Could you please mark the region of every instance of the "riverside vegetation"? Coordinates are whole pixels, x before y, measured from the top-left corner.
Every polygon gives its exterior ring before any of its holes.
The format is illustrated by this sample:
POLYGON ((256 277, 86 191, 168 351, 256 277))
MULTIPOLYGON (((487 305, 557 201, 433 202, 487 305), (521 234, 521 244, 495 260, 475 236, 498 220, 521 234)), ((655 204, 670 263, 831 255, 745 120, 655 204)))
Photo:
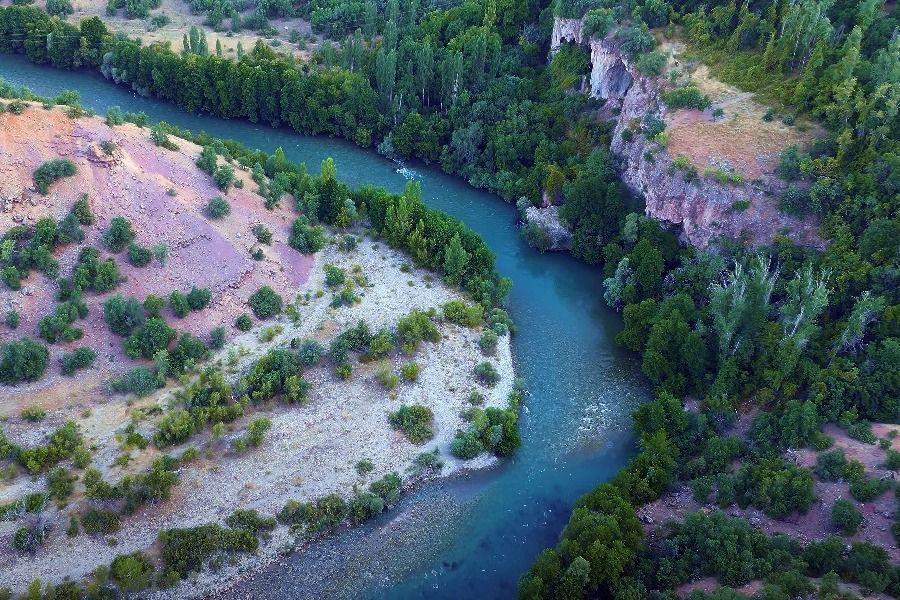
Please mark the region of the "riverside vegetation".
MULTIPOLYGON (((27 323, 37 322, 38 341, 20 329, 2 344, 1 378, 9 392, 55 379, 47 345, 66 344, 61 371, 63 378, 94 367, 97 351, 84 344, 83 324, 94 310, 102 311, 102 324, 116 336, 132 368, 109 380, 107 390, 136 408, 114 437, 121 451, 111 466, 130 474, 112 478, 84 426, 73 420, 51 431, 43 445, 19 441, 25 429, 18 424, 9 438, 0 429, 0 452, 5 480, 20 485, 26 472, 40 490, 0 505, 2 519, 15 525, 8 550, 21 558, 11 571, 19 581, 28 560, 39 563, 46 548, 67 537, 77 544, 106 540, 111 548, 123 543, 128 551, 99 566, 88 581, 34 582, 27 593, 104 597, 157 587, 165 590, 226 555, 254 552, 273 535, 300 537, 326 534, 343 522, 359 523, 396 504, 403 485, 456 469, 482 453, 510 456, 520 444, 517 421, 522 390, 514 384, 507 340, 515 328, 501 305, 512 284, 494 271, 494 256, 480 238, 454 219, 423 206, 419 187, 411 183, 402 195, 371 187, 354 190, 341 183, 330 159, 317 177, 283 159, 166 127, 148 138, 169 140, 165 152, 187 144, 184 137, 204 142, 196 166, 213 173, 253 158, 253 180, 259 187, 257 212, 266 212, 289 200, 300 214, 283 234, 291 253, 309 255, 324 275, 307 275, 324 287, 286 298, 267 285, 247 297, 246 310, 234 325, 240 340, 220 326, 203 339, 178 327, 190 314, 218 310, 219 299, 208 288, 175 289, 166 297, 150 294, 142 299, 122 293, 122 263, 127 260, 141 277, 158 277, 170 266, 166 247, 145 248, 141 226, 119 214, 98 232, 94 200, 82 193, 62 220, 44 216, 31 225, 16 225, 2 236, 4 285, 11 290, 35 286, 43 276, 55 287, 53 313, 40 320, 23 311, 27 323), (222 524, 168 527, 158 532, 159 549, 134 548, 134 532, 145 511, 167 502, 196 461, 222 461, 226 473, 231 462, 264 449, 267 437, 285 425, 277 416, 319 401, 316 387, 329 396, 349 388, 388 403, 416 394, 422 403, 401 403, 390 416, 373 415, 372 423, 390 439, 391 426, 403 431, 407 444, 374 456, 377 478, 360 471, 360 481, 319 498, 289 499, 276 518, 238 507, 222 524), (474 407, 460 391, 458 408, 434 397, 434 391, 416 383, 423 371, 438 368, 434 359, 472 364, 438 376, 440 395, 467 382, 482 401, 474 407), (420 281, 421 297, 408 314, 391 314, 403 305, 385 304, 385 276, 420 281), (487 358, 498 362, 504 378, 496 392, 483 389, 476 372, 487 358), (351 320, 344 314, 377 315, 375 330, 361 317, 331 334, 330 329, 351 320), (370 273, 380 260, 404 260, 389 273, 370 273), (479 342, 486 333, 504 339, 503 352, 479 342), (404 476, 385 467, 403 468, 400 455, 412 459, 404 476), (442 448, 455 459, 451 469, 438 457, 442 448), (77 257, 68 273, 58 255, 77 257), (374 383, 369 383, 371 364, 380 365, 374 383), (57 520, 64 516, 70 521, 64 533, 57 520), (379 258, 377 238, 388 244, 379 258)), ((235 218, 224 196, 198 205, 199 216, 217 222, 235 218)), ((42 118, 35 105, 49 101, 3 88, 27 104, 15 119, 42 118)), ((41 424, 49 413, 38 405, 21 410, 21 421, 41 424)), ((254 224, 253 235, 263 245, 273 243, 273 230, 254 224)), ((56 178, 42 164, 35 173, 53 189, 56 178)), ((133 117, 112 110, 106 121, 120 123, 133 117)), ((70 160, 62 176, 77 176, 78 170, 70 160)), ((378 412, 370 397, 363 412, 378 412)), ((367 452, 366 445, 341 451, 367 452)), ((89 407, 80 417, 91 419, 89 407)))
MULTIPOLYGON (((704 502, 715 489, 720 506, 755 506, 775 520, 810 509, 821 474, 783 460, 785 450, 810 447, 823 451, 832 443, 821 428, 835 423, 850 435, 867 437, 868 423, 898 421, 898 239, 898 44, 896 11, 878 2, 712 3, 651 0, 631 3, 558 2, 553 5, 468 2, 421 16, 391 3, 374 30, 350 34, 338 50, 325 50, 300 67, 258 47, 236 62, 200 53, 181 56, 167 49, 109 37, 98 20, 82 22, 80 30, 27 7, 4 8, 5 52, 25 52, 31 60, 69 69, 84 61, 114 80, 192 110, 288 125, 301 132, 338 135, 389 154, 420 157, 507 198, 538 202, 543 192, 562 199, 560 215, 573 231, 572 254, 605 269, 604 299, 624 314, 620 343, 640 355, 642 370, 659 390, 659 398, 636 413, 635 428, 642 450, 617 477, 579 500, 558 547, 541 555, 520 584, 521 597, 671 597, 678 586, 705 575, 729 587, 764 579, 764 597, 789 597, 810 592, 814 582, 823 597, 847 595, 840 580, 896 596, 900 577, 884 548, 857 541, 847 555, 836 537, 801 546, 793 539, 756 532, 745 520, 717 513, 688 515, 647 539, 634 510, 687 483, 704 502), (595 102, 570 90, 578 84, 590 60, 584 48, 566 45, 545 65, 553 16, 581 18, 596 37, 610 36, 651 78, 665 61, 650 28, 679 32, 720 77, 761 95, 788 126, 803 118, 821 122, 827 133, 805 153, 786 148, 777 173, 791 183, 781 199, 782 210, 817 215, 828 243, 823 253, 797 247, 786 234, 766 248, 749 248, 739 240, 720 240, 714 254, 679 246, 676 235, 630 209, 607 150, 610 125, 596 117, 595 102), (753 412, 749 432, 731 432, 736 410, 753 412), (213 81, 236 83, 217 94, 206 94, 213 81), (682 398, 700 399, 700 410, 685 411, 682 398), (43 44, 50 30, 69 31, 43 44)), ((857 501, 867 503, 892 487, 853 465, 844 474, 857 501)), ((703 109, 710 103, 690 83, 662 94, 670 108, 703 109)), ((294 239, 299 245, 318 244, 315 228, 301 222, 294 239)), ((852 530, 852 513, 840 507, 835 520, 840 532, 852 530)), ((638 134, 659 135, 655 123, 645 123, 638 134)), ((413 222, 409 220, 407 244, 415 257, 413 222)), ((713 597, 734 597, 734 590, 712 591, 713 597)))

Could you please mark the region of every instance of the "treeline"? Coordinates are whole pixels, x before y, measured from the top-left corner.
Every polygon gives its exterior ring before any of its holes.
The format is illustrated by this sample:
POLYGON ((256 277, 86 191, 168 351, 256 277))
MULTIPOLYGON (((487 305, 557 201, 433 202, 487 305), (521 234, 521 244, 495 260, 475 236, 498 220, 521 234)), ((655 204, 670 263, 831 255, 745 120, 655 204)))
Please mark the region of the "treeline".
POLYGON ((543 12, 543 26, 523 25, 539 19, 538 6, 515 1, 501 11, 500 7, 469 1, 448 10, 432 10, 411 20, 389 6, 383 26, 379 25, 380 44, 358 30, 337 49, 329 45, 310 63, 298 66, 259 43, 237 61, 202 53, 179 53, 158 44, 147 46, 111 35, 97 18, 83 20, 79 29, 30 7, 6 7, 0 13, 0 51, 26 54, 30 60, 62 68, 95 67, 116 82, 129 85, 137 92, 174 102, 189 111, 292 127, 300 133, 338 135, 366 147, 377 145, 382 153, 439 162, 445 171, 459 175, 510 200, 525 196, 536 203, 550 173, 573 175, 589 153, 591 144, 602 139, 607 129, 585 112, 587 97, 564 93, 580 75, 565 60, 548 69, 545 59, 551 12, 543 12))

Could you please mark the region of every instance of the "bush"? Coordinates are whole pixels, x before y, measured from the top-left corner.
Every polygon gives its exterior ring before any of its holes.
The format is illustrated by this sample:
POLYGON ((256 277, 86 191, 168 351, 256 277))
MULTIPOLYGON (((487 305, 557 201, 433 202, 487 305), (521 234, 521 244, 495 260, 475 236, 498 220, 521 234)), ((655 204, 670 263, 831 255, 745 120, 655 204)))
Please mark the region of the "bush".
POLYGON ((230 205, 226 200, 219 196, 217 196, 209 200, 207 207, 207 213, 210 218, 217 219, 230 215, 231 211, 230 205))
POLYGON ((132 393, 139 397, 145 396, 158 389, 158 380, 155 374, 147 366, 137 366, 128 371, 124 377, 113 386, 116 391, 132 393))
POLYGON ((19 325, 20 321, 20 317, 18 312, 14 310, 11 310, 6 313, 6 316, 4 322, 6 325, 12 329, 17 329, 19 325))
POLYGON ((46 12, 52 16, 63 16, 71 15, 74 11, 71 2, 68 0, 47 0, 45 7, 46 12))
POLYGON ((402 430, 410 441, 415 444, 421 444, 431 440, 434 436, 433 421, 433 412, 428 408, 421 405, 415 404, 410 406, 403 405, 395 412, 390 414, 389 419, 392 426, 396 429, 402 430))
POLYGON ((224 327, 218 327, 213 329, 210 333, 210 342, 209 347, 213 350, 219 350, 224 346, 226 337, 226 333, 224 327))
POLYGON ((17 340, 0 345, 0 382, 9 385, 13 385, 23 382, 34 381, 40 378, 45 372, 49 358, 49 350, 43 345, 26 336, 17 340))
POLYGON ((888 489, 891 487, 892 483, 886 480, 870 479, 863 477, 857 479, 851 483, 850 490, 852 496, 857 500, 861 502, 869 502, 877 498, 888 489))
POLYGON ((236 328, 242 331, 249 331, 253 327, 253 323, 248 313, 242 313, 237 319, 235 324, 236 328))
POLYGON ((162 267, 166 266, 168 259, 169 248, 168 244, 164 243, 158 243, 153 246, 151 250, 155 259, 159 262, 162 267))
POLYGON ((313 366, 319 362, 323 353, 323 347, 317 341, 306 339, 300 345, 299 351, 298 353, 301 364, 305 366, 313 366))
POLYGON ((381 384, 389 391, 395 389, 399 383, 399 378, 396 374, 392 372, 391 366, 388 361, 382 361, 380 364, 376 373, 376 377, 381 384))
POLYGON ((31 422, 40 422, 46 418, 47 412, 38 405, 32 405, 20 411, 20 417, 25 420, 31 422))
POLYGON ((152 558, 143 552, 138 551, 131 554, 115 556, 110 566, 110 576, 122 592, 128 593, 141 591, 150 586, 155 566, 152 558))
POLYGON ((70 352, 64 353, 62 359, 62 374, 69 376, 74 375, 76 371, 91 367, 96 359, 96 352, 92 349, 88 347, 82 347, 70 352))
POLYGON ((410 362, 412 363, 407 363, 401 366, 400 370, 401 372, 401 376, 407 381, 413 382, 417 380, 421 369, 420 365, 414 362, 410 362))
POLYGON ((146 318, 142 305, 136 298, 130 297, 126 300, 120 293, 105 300, 103 305, 104 315, 104 320, 112 332, 123 337, 130 335, 135 329, 144 325, 146 318))
POLYGON ((392 472, 373 482, 369 485, 369 490, 378 496, 387 504, 394 504, 399 500, 400 494, 400 489, 402 485, 402 480, 397 472, 392 472))
POLYGON ((484 320, 483 307, 478 304, 468 306, 464 301, 455 300, 444 303, 443 310, 443 319, 449 322, 466 327, 474 327, 480 325, 484 320))
POLYGON ((481 335, 479 339, 479 346, 482 351, 488 354, 494 354, 498 343, 498 335, 493 330, 487 329, 481 335))
POLYGON ((47 194, 52 183, 61 178, 75 175, 77 171, 76 165, 71 160, 65 159, 51 159, 42 163, 33 173, 33 180, 38 191, 43 195, 47 194))
POLYGON ((161 350, 165 350, 178 333, 169 327, 165 320, 158 316, 147 319, 146 323, 125 340, 125 350, 127 355, 132 358, 153 358, 155 354, 161 350))
POLYGON ((74 490, 74 483, 77 478, 69 474, 68 470, 61 468, 55 468, 48 473, 47 478, 47 487, 49 495, 58 499, 63 500, 69 497, 74 490))
POLYGON ((692 108, 700 110, 705 110, 711 106, 711 101, 709 97, 701 93, 697 87, 691 85, 662 93, 662 98, 666 105, 671 109, 686 108, 692 108))
POLYGON ((482 444, 472 432, 459 432, 454 440, 451 442, 450 449, 451 454, 455 457, 464 460, 469 460, 474 458, 484 451, 482 444))
POLYGON ((262 442, 264 434, 271 428, 271 421, 265 417, 259 417, 250 422, 247 427, 247 443, 252 447, 258 447, 262 442))
POLYGON ((291 247, 302 253, 307 254, 315 253, 325 246, 326 241, 323 228, 319 226, 311 226, 305 216, 301 216, 300 218, 296 219, 292 225, 291 231, 288 242, 291 247))
POLYGON ((111 221, 110 226, 102 237, 102 241, 105 247, 110 251, 114 253, 119 253, 132 243, 136 236, 129 222, 121 216, 116 216, 111 221))
POLYGON ((838 499, 833 503, 831 514, 831 521, 832 525, 840 529, 843 535, 848 536, 856 533, 863 519, 862 515, 853 505, 851 501, 844 499, 838 499))
POLYGON ((500 379, 500 375, 495 368, 490 362, 484 361, 476 366, 474 371, 477 378, 484 384, 492 387, 498 383, 500 379))
POLYGON ((271 231, 262 224, 257 224, 253 226, 252 232, 258 241, 263 244, 271 244, 272 240, 272 235, 271 231))
POLYGON ((343 270, 330 264, 326 264, 324 267, 326 285, 330 287, 334 287, 342 285, 345 283, 345 274, 343 270))
POLYGON ((214 172, 213 175, 214 180, 218 188, 222 191, 227 193, 229 189, 235 182, 235 175, 234 170, 230 165, 224 164, 217 167, 214 172))
POLYGON ((230 514, 225 520, 226 525, 232 529, 248 531, 254 535, 259 535, 261 532, 273 529, 276 525, 276 519, 272 517, 262 517, 254 510, 239 509, 230 514))
POLYGON ((120 519, 119 514, 111 510, 99 509, 90 509, 81 516, 81 524, 84 531, 89 534, 110 534, 119 530, 120 526, 120 519))
POLYGON ((251 532, 239 529, 227 530, 215 524, 208 524, 192 528, 163 530, 159 535, 161 546, 161 556, 168 570, 175 571, 185 578, 191 571, 200 571, 207 557, 220 552, 255 552, 258 547, 258 539, 251 532))
POLYGON ((190 305, 187 296, 176 290, 171 292, 168 302, 170 307, 175 315, 179 318, 184 318, 190 310, 190 305))
POLYGON ((248 300, 248 304, 258 319, 265 319, 278 314, 282 311, 282 298, 268 286, 264 286, 252 294, 248 300))
POLYGON ((153 258, 152 252, 149 248, 145 248, 131 242, 128 247, 128 260, 133 266, 141 268, 147 266, 153 258))
POLYGON ((207 307, 211 300, 211 293, 209 289, 192 287, 191 291, 188 293, 186 298, 189 308, 194 311, 198 311, 207 307))

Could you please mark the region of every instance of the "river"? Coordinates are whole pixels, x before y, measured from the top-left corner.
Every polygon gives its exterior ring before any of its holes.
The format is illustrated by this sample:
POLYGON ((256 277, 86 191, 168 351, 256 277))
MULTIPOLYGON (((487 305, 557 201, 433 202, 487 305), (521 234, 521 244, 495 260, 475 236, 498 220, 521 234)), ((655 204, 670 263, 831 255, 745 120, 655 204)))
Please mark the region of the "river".
POLYGON ((398 174, 396 163, 342 140, 302 136, 292 131, 186 113, 171 104, 138 96, 92 72, 66 72, 29 64, 23 57, 0 55, 0 76, 9 83, 29 86, 36 94, 53 96, 65 89, 80 91, 83 105, 103 115, 108 105, 148 113, 152 122, 163 120, 194 132, 203 131, 272 153, 280 145, 289 160, 305 163, 315 173, 323 159, 333 157, 340 178, 352 185, 374 184, 399 193, 410 176, 421 181, 423 201, 460 219, 482 236, 497 255, 497 271, 515 281, 507 309, 520 328, 512 340, 517 369, 529 389, 521 419, 523 446, 516 456, 495 469, 427 485, 406 496, 397 508, 362 526, 311 545, 237 584, 229 595, 235 598, 469 598, 477 600, 514 597, 518 578, 542 549, 556 543, 576 497, 612 476, 635 451, 629 431, 631 411, 650 394, 634 358, 616 346, 614 339, 622 320, 603 303, 602 270, 584 265, 565 254, 541 254, 527 246, 518 233, 516 208, 428 165, 406 165, 411 171, 398 174))

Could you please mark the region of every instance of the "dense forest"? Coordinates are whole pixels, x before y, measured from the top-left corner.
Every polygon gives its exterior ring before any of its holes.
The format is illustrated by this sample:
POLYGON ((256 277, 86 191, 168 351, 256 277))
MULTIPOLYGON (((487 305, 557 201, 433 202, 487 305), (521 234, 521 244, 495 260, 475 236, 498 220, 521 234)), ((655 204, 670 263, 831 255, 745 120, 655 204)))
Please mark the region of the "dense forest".
MULTIPOLYGON (((821 426, 835 422, 852 435, 865 437, 869 421, 900 422, 900 37, 898 16, 878 0, 608 2, 604 0, 559 1, 554 7, 520 2, 466 2, 445 10, 392 2, 364 27, 328 31, 342 42, 317 52, 309 63, 296 64, 259 44, 236 61, 212 54, 199 39, 179 51, 111 35, 99 19, 85 19, 78 28, 28 6, 0 9, 0 51, 25 53, 32 60, 66 68, 90 65, 117 82, 194 111, 291 127, 303 133, 341 136, 386 154, 421 158, 510 200, 538 201, 544 193, 563 199, 560 214, 574 231, 573 254, 605 269, 604 299, 624 315, 618 342, 639 355, 643 372, 658 390, 658 398, 634 414, 640 453, 612 480, 580 499, 557 547, 542 553, 520 584, 521 598, 673 597, 673 588, 698 576, 713 576, 730 587, 763 578, 767 599, 808 594, 815 576, 821 597, 841 598, 835 580, 860 583, 866 589, 900 596, 900 573, 880 547, 855 543, 848 555, 837 537, 804 547, 783 536, 769 537, 721 514, 694 515, 651 544, 644 538, 634 507, 660 498, 680 482, 715 495, 719 506, 754 505, 776 519, 806 511, 813 500, 811 470, 782 460, 786 448, 829 448, 821 426), (721 240, 713 253, 679 245, 675 234, 629 208, 629 200, 616 176, 616 158, 608 153, 610 124, 597 118, 598 102, 572 91, 589 68, 585 49, 569 45, 546 62, 553 15, 585 18, 590 33, 610 36, 650 74, 658 63, 652 29, 676 31, 722 77, 792 114, 819 121, 828 133, 805 152, 785 152, 778 174, 790 182, 781 205, 787 210, 818 215, 828 246, 824 252, 801 248, 782 235, 768 248, 748 248, 738 240, 721 240), (737 409, 760 409, 746 440, 726 436, 737 409), (680 398, 702 400, 700 412, 686 412, 680 398)), ((888 486, 848 474, 860 502, 885 492, 888 486)), ((414 247, 414 220, 406 219, 405 235, 411 253, 428 251, 414 247)), ((377 198, 366 198, 374 220, 382 218, 377 198)), ((373 10, 347 2, 343 15, 373 10)), ((729 590, 712 596, 731 599, 729 590)))

